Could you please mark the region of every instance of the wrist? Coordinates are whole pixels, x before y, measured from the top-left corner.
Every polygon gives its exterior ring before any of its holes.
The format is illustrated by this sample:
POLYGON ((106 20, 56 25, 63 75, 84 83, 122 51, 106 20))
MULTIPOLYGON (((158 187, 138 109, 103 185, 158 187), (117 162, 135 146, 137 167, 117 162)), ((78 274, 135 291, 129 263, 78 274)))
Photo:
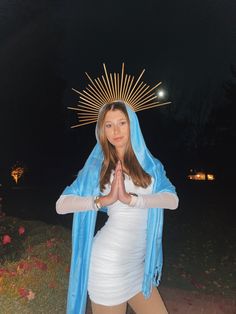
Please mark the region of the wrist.
POLYGON ((110 198, 109 195, 104 195, 106 196, 100 196, 100 203, 102 207, 105 207, 112 204, 113 203, 110 198))
POLYGON ((130 197, 130 199, 129 206, 134 207, 136 204, 138 196, 136 193, 129 193, 130 197))
POLYGON ((129 205, 131 201, 132 197, 130 194, 131 193, 126 193, 126 194, 122 201, 124 203, 127 205, 129 205))
POLYGON ((96 211, 100 210, 103 206, 102 207, 101 201, 101 197, 100 196, 96 196, 94 199, 94 207, 96 211))

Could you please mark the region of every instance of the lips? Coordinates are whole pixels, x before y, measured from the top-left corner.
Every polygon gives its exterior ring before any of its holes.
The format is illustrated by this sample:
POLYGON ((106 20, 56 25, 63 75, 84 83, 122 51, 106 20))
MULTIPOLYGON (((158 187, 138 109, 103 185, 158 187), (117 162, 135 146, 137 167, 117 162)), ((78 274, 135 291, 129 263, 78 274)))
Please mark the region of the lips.
POLYGON ((122 139, 124 137, 117 137, 112 139, 115 141, 118 141, 122 139))

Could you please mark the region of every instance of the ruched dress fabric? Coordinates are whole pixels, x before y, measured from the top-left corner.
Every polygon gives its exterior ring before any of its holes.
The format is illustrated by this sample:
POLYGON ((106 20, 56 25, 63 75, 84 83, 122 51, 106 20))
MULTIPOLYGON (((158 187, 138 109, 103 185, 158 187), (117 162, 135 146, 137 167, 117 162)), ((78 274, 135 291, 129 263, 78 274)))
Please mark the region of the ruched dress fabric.
MULTIPOLYGON (((94 238, 91 255, 88 283, 88 293, 91 299, 94 303, 109 306, 117 305, 125 302, 142 290, 142 286, 144 271, 144 263, 146 248, 146 237, 148 210, 133 207, 117 201, 108 207, 107 213, 109 217, 105 225, 97 233, 94 238)), ((139 187, 135 186, 129 175, 125 175, 125 180, 124 180, 126 191, 142 195, 152 193, 153 179, 151 184, 146 188, 139 187)), ((110 189, 110 184, 108 184, 103 191, 104 195, 108 194, 110 189)))

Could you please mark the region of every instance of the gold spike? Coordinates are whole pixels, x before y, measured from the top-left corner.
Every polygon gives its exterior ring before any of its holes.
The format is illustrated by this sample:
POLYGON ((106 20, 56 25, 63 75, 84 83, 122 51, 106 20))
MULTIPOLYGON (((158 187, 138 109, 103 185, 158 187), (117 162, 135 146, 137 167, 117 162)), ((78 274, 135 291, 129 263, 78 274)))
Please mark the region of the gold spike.
POLYGON ((114 73, 114 82, 115 94, 115 98, 118 99, 118 91, 117 82, 116 73, 114 73))
POLYGON ((109 97, 109 89, 106 81, 103 75, 102 74, 103 85, 104 83, 103 87, 104 85, 104 90, 106 90, 107 99, 109 99, 110 95, 109 97))
POLYGON ((87 104, 80 104, 79 107, 80 112, 81 111, 94 113, 98 113, 98 109, 88 108, 87 104))
POLYGON ((99 94, 100 90, 98 93, 97 89, 93 88, 93 85, 92 87, 89 83, 88 86, 86 89, 93 95, 99 99, 101 96, 100 92, 99 94))
POLYGON ((122 99, 122 95, 123 85, 124 71, 124 63, 122 63, 121 77, 120 82, 120 86, 119 99, 122 99))
POLYGON ((92 119, 96 119, 98 114, 99 113, 94 114, 90 114, 87 112, 81 111, 79 114, 79 119, 89 118, 92 119))
POLYGON ((131 96, 129 101, 132 103, 136 103, 135 101, 138 97, 142 91, 146 84, 145 85, 142 81, 137 88, 135 92, 134 94, 133 92, 132 98, 131 96))
POLYGON ((96 105, 97 103, 97 108, 100 108, 101 104, 101 101, 98 100, 98 98, 95 98, 92 93, 88 93, 87 91, 83 91, 83 97, 89 99, 87 100, 91 99, 96 105))
POLYGON ((82 122, 85 122, 97 120, 94 118, 89 118, 83 117, 79 120, 82 122))
POLYGON ((119 98, 120 92, 120 75, 121 74, 117 73, 117 99, 121 99, 119 98))
POLYGON ((124 98, 125 98, 126 103, 128 103, 128 98, 129 92, 132 86, 134 78, 134 75, 133 77, 129 76, 131 77, 131 81, 130 84, 128 80, 128 85, 129 85, 124 98))
POLYGON ((80 108, 78 114, 79 115, 85 113, 83 114, 94 115, 95 116, 98 112, 99 111, 94 112, 96 111, 92 112, 87 110, 88 109, 80 108))
POLYGON ((96 108, 85 102, 80 101, 80 104, 78 106, 79 108, 85 110, 83 111, 87 110, 89 112, 98 112, 99 110, 100 109, 96 108))
POLYGON ((79 91, 73 88, 71 89, 77 93, 79 93, 79 91))
POLYGON ((131 99, 132 102, 136 104, 135 107, 136 109, 138 102, 139 104, 139 102, 144 96, 146 91, 148 90, 149 86, 146 86, 146 84, 144 84, 139 91, 135 96, 135 97, 131 99))
POLYGON ((90 111, 97 111, 98 113, 98 109, 96 108, 94 108, 93 104, 91 104, 87 102, 81 101, 80 99, 79 103, 83 105, 80 106, 84 105, 84 109, 85 108, 90 111))
MULTIPOLYGON (((136 103, 139 103, 141 99, 142 101, 143 99, 146 95, 150 94, 151 91, 161 84, 161 83, 160 81, 157 85, 150 89, 149 90, 145 89, 146 92, 146 90, 148 91, 144 94, 142 94, 142 97, 137 98, 139 99, 137 99, 132 100, 136 103)), ((157 95, 156 97, 158 97, 157 95)), ((149 89, 149 86, 148 87, 149 89)))
POLYGON ((141 73, 133 87, 130 93, 129 92, 129 96, 127 99, 128 103, 129 102, 129 98, 131 97, 132 94, 139 81, 143 75, 144 71, 145 73, 145 68, 141 73))
POLYGON ((113 81, 112 74, 110 73, 109 77, 110 75, 110 81, 112 89, 111 99, 115 99, 115 93, 113 81))
POLYGON ((106 102, 109 97, 107 93, 107 91, 103 84, 102 85, 102 80, 101 82, 100 78, 98 78, 98 83, 101 90, 104 96, 104 104, 106 102))
POLYGON ((146 97, 138 103, 137 108, 143 107, 141 106, 147 104, 154 99, 158 98, 157 97, 154 93, 146 97))
POLYGON ((172 102, 167 102, 163 103, 155 102, 156 103, 152 103, 148 105, 142 106, 143 107, 139 109, 135 112, 142 111, 147 109, 151 109, 151 108, 163 106, 171 103, 172 102))
MULTIPOLYGON (((86 73, 87 76, 94 87, 96 89, 97 93, 95 94, 98 94, 98 97, 101 97, 101 91, 97 86, 92 80, 88 74, 86 73)), ((90 86, 89 84, 88 86, 90 86)))
POLYGON ((99 83, 97 79, 94 79, 94 85, 96 86, 98 93, 99 96, 97 96, 99 101, 99 102, 103 103, 104 102, 106 97, 104 95, 99 83))
POLYGON ((158 83, 153 87, 150 89, 150 92, 155 89, 160 85, 163 83, 161 82, 158 83))
POLYGON ((105 94, 104 93, 104 89, 102 85, 101 85, 98 77, 96 80, 95 78, 95 82, 100 92, 100 94, 103 96, 100 96, 99 100, 103 103, 105 102, 107 98, 105 94))
POLYGON ((96 120, 84 123, 76 124, 78 125, 71 126, 71 128, 74 128, 86 125, 94 123, 98 120, 96 118, 96 120))
POLYGON ((110 93, 110 95, 112 95, 111 86, 110 85, 109 78, 107 73, 106 66, 104 63, 103 65, 105 73, 105 77, 106 77, 109 89, 110 93))
POLYGON ((69 107, 68 107, 66 108, 72 110, 77 110, 78 112, 79 108, 69 107))
POLYGON ((122 95, 121 100, 122 98, 125 102, 125 95, 126 91, 129 78, 130 77, 126 74, 125 73, 124 87, 122 93, 122 95))
MULTIPOLYGON (((98 107, 96 104, 95 105, 93 101, 89 100, 88 100, 85 98, 81 96, 80 95, 80 99, 84 100, 88 106, 92 108, 93 110, 94 107, 98 109, 99 109, 99 105, 98 107)), ((80 103, 82 103, 81 100, 80 103)))

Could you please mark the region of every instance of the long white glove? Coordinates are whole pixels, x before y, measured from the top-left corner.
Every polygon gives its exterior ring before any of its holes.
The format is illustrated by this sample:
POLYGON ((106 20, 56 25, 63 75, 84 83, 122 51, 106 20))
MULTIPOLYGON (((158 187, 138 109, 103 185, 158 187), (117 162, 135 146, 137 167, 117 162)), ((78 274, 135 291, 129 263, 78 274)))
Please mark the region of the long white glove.
MULTIPOLYGON (((176 209, 178 206, 178 197, 174 193, 164 192, 160 192, 152 194, 144 195, 139 195, 133 199, 132 206, 133 207, 146 209, 149 208, 155 208, 176 209)), ((82 211, 91 210, 97 210, 94 203, 94 197, 92 196, 84 197, 72 195, 61 195, 56 203, 56 210, 58 214, 64 214, 82 211)))
POLYGON ((59 214, 64 214, 82 211, 91 210, 97 210, 94 203, 94 197, 92 196, 85 197, 73 195, 61 195, 57 201, 56 204, 56 212, 59 214))
POLYGON ((136 202, 134 202, 133 207, 146 209, 149 208, 159 208, 172 209, 172 210, 177 208, 179 200, 176 194, 168 192, 161 192, 157 193, 144 195, 138 195, 138 197, 136 197, 136 202))

